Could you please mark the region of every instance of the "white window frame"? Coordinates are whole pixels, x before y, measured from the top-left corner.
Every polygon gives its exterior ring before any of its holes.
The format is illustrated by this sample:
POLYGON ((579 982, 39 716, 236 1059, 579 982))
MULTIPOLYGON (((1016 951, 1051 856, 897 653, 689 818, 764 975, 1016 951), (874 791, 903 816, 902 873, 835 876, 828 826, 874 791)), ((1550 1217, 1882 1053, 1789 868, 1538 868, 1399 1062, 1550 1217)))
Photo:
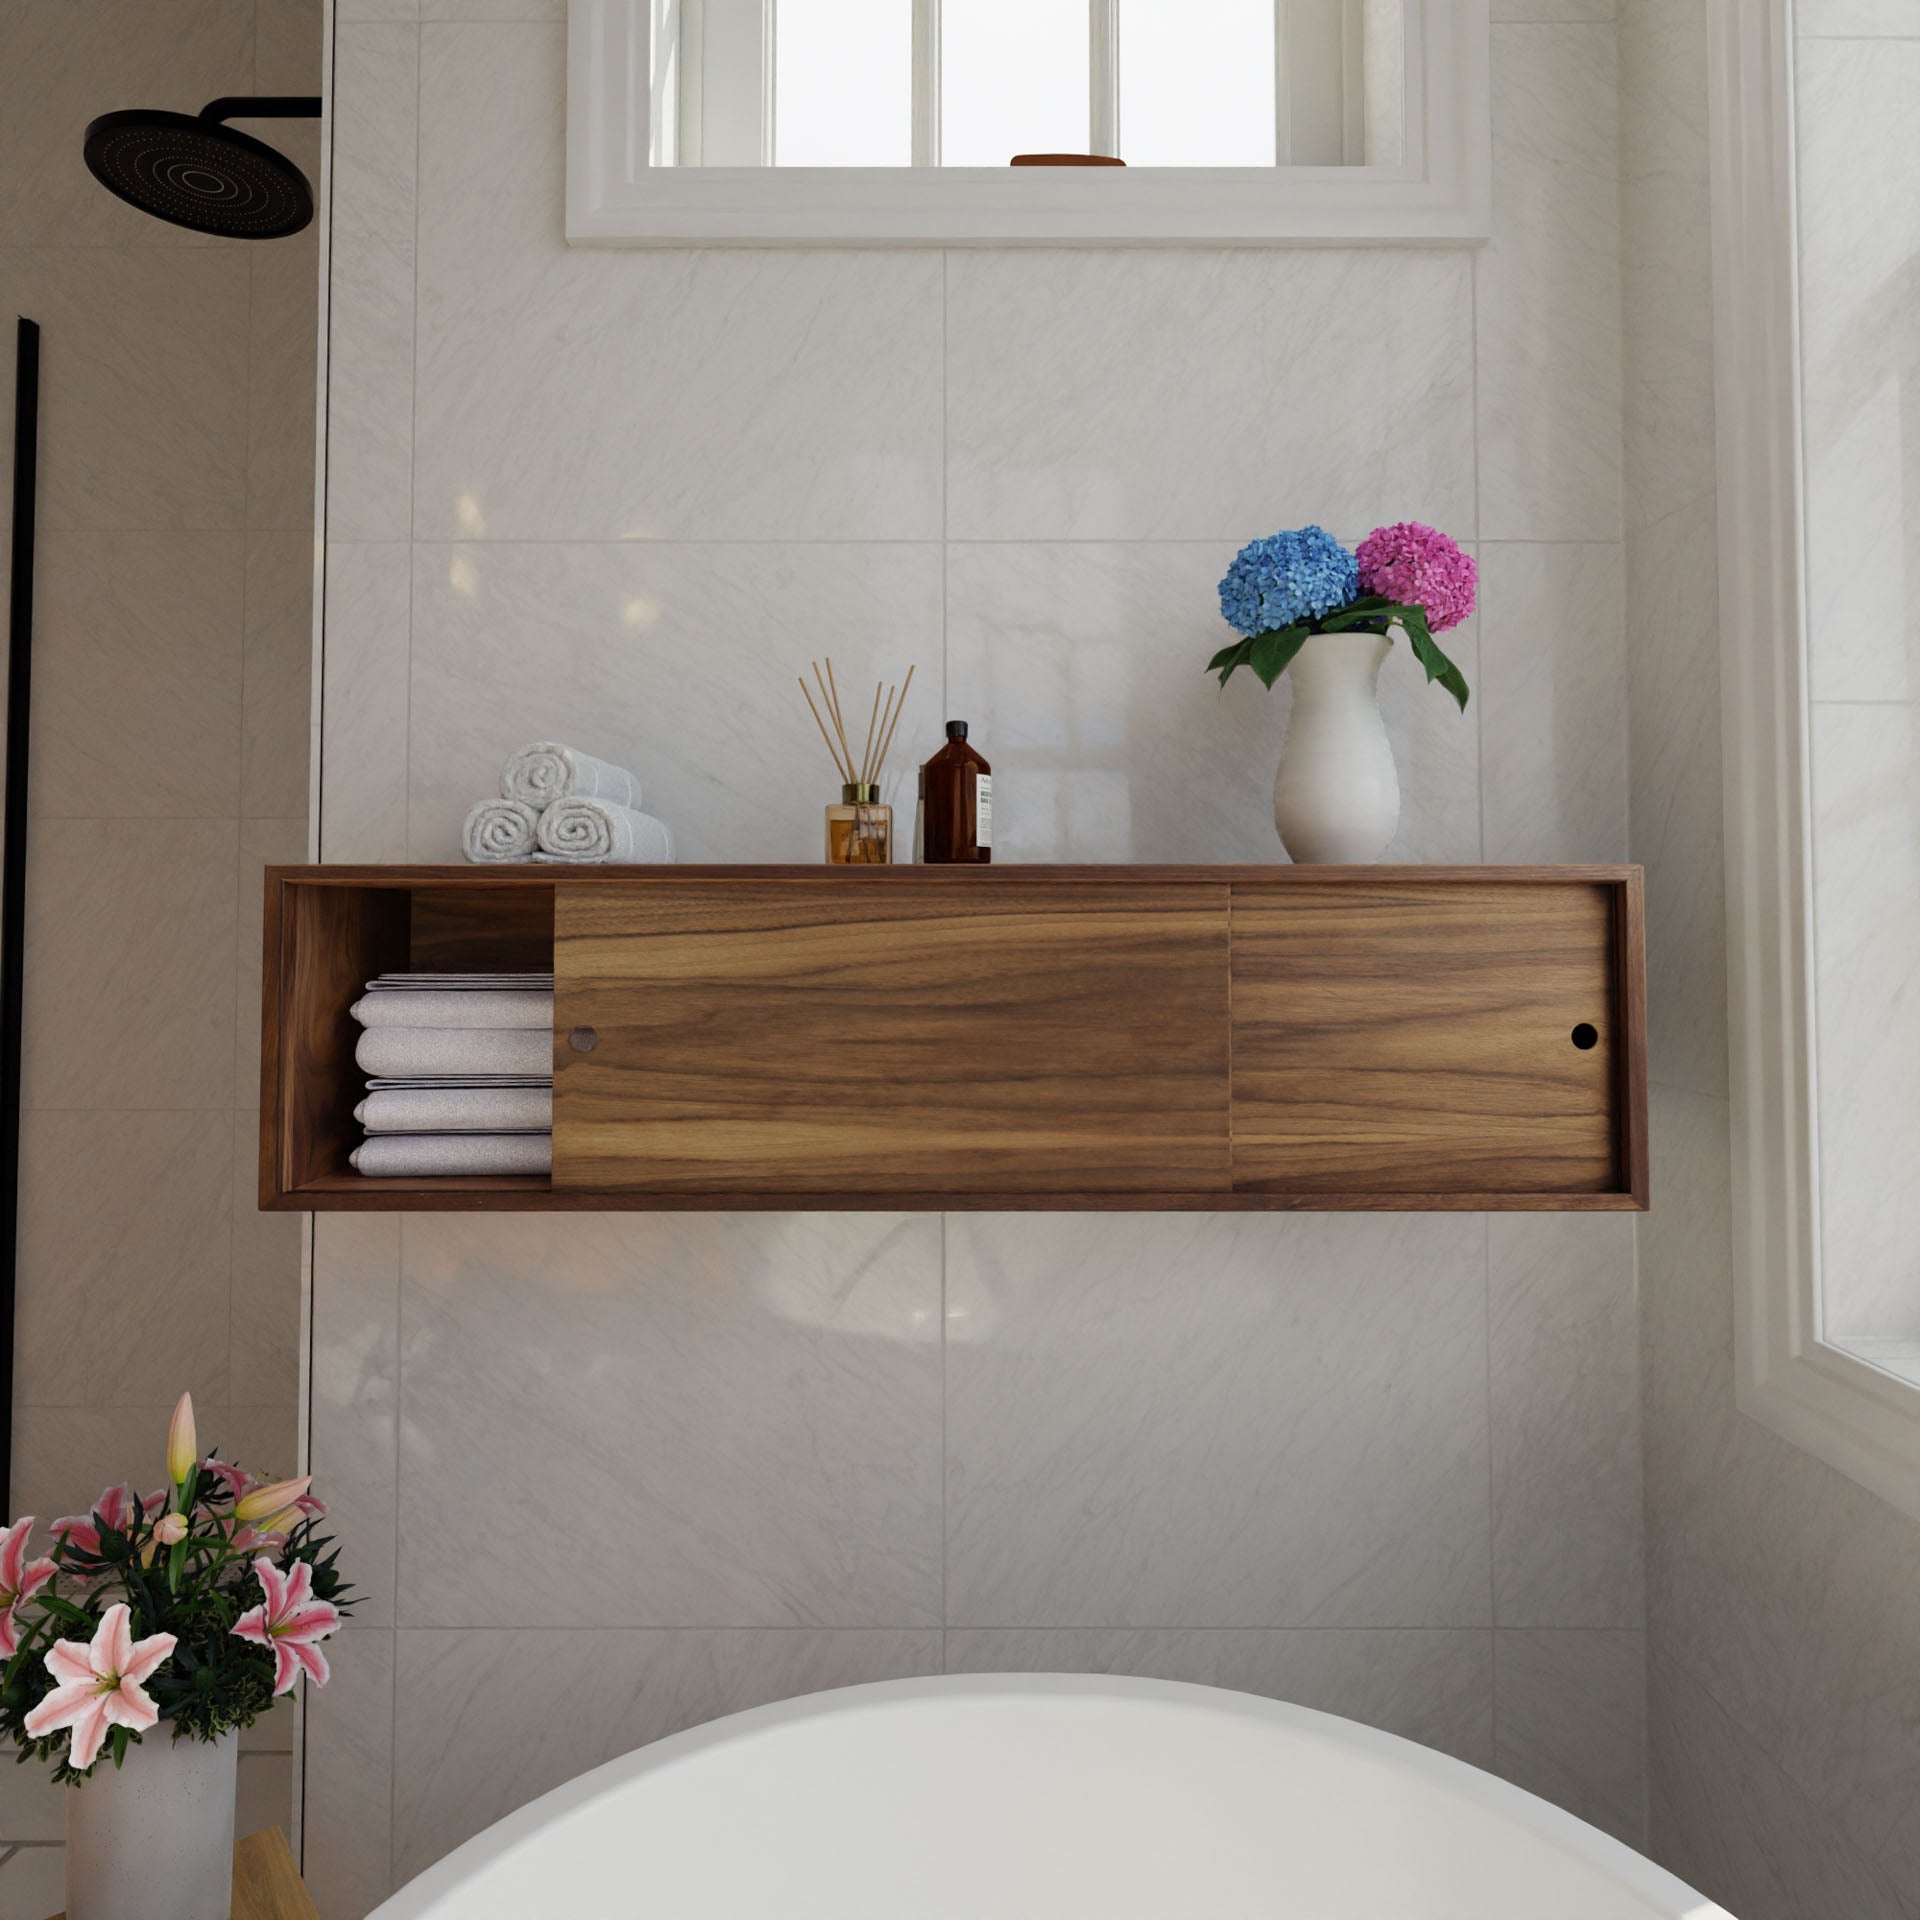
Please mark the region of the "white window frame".
MULTIPOLYGON (((575 245, 1093 245, 1478 244, 1488 237, 1491 209, 1489 0, 1406 0, 1405 160, 1402 164, 1241 168, 933 168, 776 168, 760 165, 666 167, 653 164, 650 35, 656 0, 569 0, 566 238, 575 245)), ((916 37, 915 87, 937 113, 937 53, 924 33, 916 37)), ((682 81, 677 140, 688 140, 682 81)))
POLYGON ((1793 0, 1710 0, 1709 29, 1721 679, 1725 781, 1737 1404, 1748 1414, 1918 1519, 1920 1515, 1920 1388, 1822 1339, 1815 1035, 1812 1008, 1811 812, 1793 95, 1793 0))

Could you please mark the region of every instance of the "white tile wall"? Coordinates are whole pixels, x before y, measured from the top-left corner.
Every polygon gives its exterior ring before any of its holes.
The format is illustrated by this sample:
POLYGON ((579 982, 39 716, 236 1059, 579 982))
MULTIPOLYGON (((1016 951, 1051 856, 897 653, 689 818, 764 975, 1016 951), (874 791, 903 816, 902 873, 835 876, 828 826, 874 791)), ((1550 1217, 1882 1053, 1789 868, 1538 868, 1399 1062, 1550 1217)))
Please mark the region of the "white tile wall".
MULTIPOLYGON (((1499 259, 1444 252, 709 253, 568 251, 560 238, 563 32, 543 0, 342 0, 342 58, 374 127, 340 111, 358 201, 335 222, 335 299, 368 316, 332 433, 324 855, 442 858, 509 748, 547 732, 633 763, 689 858, 811 860, 830 781, 792 676, 831 649, 843 682, 919 668, 895 763, 907 771, 962 714, 997 770, 1008 854, 1022 859, 1264 860, 1286 692, 1209 682, 1218 577, 1245 538, 1315 518, 1347 537, 1411 516, 1485 545, 1485 614, 1447 641, 1477 690, 1464 718, 1395 650, 1381 692, 1406 794, 1399 850, 1408 859, 1612 858, 1624 847, 1619 281, 1611 0, 1526 0, 1500 30, 1504 174, 1499 259)), ((751 1701, 887 1673, 1051 1665, 1178 1674, 1311 1701, 1513 1771, 1631 1833, 1638 1789, 1638 1495, 1630 1250, 1617 1222, 1542 1230, 1472 1218, 684 1217, 322 1223, 316 1254, 313 1456, 374 1593, 308 1723, 307 1866, 329 1920, 356 1920, 389 1886, 510 1807, 607 1754, 751 1701), (538 1590, 466 1580, 463 1521, 479 1500, 537 1551, 591 1520, 605 1552, 538 1590), (1499 1742, 1495 1622, 1524 1636, 1507 1662, 1513 1726, 1499 1742)))

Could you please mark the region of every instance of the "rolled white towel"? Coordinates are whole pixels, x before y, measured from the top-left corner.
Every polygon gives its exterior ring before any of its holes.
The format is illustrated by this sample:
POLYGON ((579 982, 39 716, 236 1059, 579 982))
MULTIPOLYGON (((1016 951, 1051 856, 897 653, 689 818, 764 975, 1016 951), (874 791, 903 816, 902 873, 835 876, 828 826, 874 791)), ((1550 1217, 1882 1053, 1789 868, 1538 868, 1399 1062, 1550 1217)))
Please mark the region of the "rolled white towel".
POLYGON ((550 1173, 552 1168, 551 1135, 426 1134, 422 1135, 385 1135, 368 1138, 348 1156, 352 1165, 364 1175, 376 1177, 473 1176, 550 1173))
POLYGON ((492 798, 477 803, 467 816, 463 826, 463 850, 469 863, 501 863, 526 861, 534 851, 539 813, 535 806, 516 798, 492 798))
POLYGON ((555 801, 541 813, 537 836, 540 853, 549 857, 549 863, 671 863, 675 855, 671 831, 655 817, 597 798, 569 797, 555 801))
POLYGON ((370 1092, 356 1107, 354 1117, 370 1134, 535 1133, 552 1131, 552 1088, 497 1088, 461 1087, 440 1089, 414 1088, 370 1092))
POLYGON ((523 747, 509 759, 502 777, 502 795, 540 809, 566 797, 596 798, 637 810, 641 804, 640 784, 631 772, 559 743, 542 741, 523 747))
POLYGON ((356 1063, 367 1075, 388 1078, 441 1077, 463 1075, 527 1075, 551 1079, 553 1048, 552 1030, 379 1027, 363 1030, 356 1047, 356 1063))
POLYGON ((391 989, 365 994, 350 1009, 353 1018, 364 1028, 405 1027, 420 1029, 528 1029, 551 1033, 554 1016, 554 995, 535 991, 391 989))

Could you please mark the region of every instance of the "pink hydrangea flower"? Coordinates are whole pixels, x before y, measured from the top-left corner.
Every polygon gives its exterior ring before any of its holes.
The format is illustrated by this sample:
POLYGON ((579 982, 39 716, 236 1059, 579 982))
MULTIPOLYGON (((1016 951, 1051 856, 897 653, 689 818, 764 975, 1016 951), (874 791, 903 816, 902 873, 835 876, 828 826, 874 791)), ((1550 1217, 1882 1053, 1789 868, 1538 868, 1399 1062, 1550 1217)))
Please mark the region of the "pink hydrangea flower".
POLYGON ((283 1572, 262 1556, 253 1563, 265 1595, 264 1603, 246 1613, 232 1628, 233 1635, 272 1650, 275 1658, 274 1693, 291 1692, 304 1670, 318 1686, 326 1684, 330 1669, 316 1643, 336 1630, 342 1622, 337 1606, 312 1596, 312 1567, 305 1561, 296 1562, 290 1573, 283 1572))
POLYGON ((35 1522, 32 1516, 14 1523, 0 1539, 0 1656, 11 1657, 18 1649, 18 1631, 14 1610, 33 1596, 53 1578, 58 1568, 51 1559, 25 1560, 26 1548, 35 1522))
POLYGON ((1383 527, 1370 534, 1357 550, 1360 590, 1363 596, 1380 596, 1402 605, 1417 605, 1425 611, 1430 629, 1436 635, 1459 625, 1474 613, 1477 593, 1477 565, 1452 539, 1423 524, 1408 522, 1383 527))
POLYGON ((135 1643, 131 1635, 129 1606, 118 1602, 104 1613, 92 1642, 60 1641, 47 1650, 44 1661, 58 1684, 25 1718, 25 1731, 34 1740, 63 1729, 70 1729, 69 1766, 82 1773, 92 1766, 110 1729, 120 1725, 140 1732, 158 1723, 158 1709, 141 1684, 168 1658, 177 1643, 174 1635, 161 1633, 135 1643))

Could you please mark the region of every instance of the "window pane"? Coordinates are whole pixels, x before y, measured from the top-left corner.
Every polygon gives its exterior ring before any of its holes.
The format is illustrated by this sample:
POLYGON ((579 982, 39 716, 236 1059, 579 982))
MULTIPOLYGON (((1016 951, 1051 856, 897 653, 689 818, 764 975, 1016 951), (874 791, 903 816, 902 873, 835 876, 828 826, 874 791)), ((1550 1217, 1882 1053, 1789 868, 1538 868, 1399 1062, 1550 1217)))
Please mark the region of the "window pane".
POLYGON ((1088 152, 1090 108, 1089 0, 943 0, 941 36, 941 165, 1004 167, 1017 152, 1088 152))
POLYGON ((1272 166, 1275 160, 1274 0, 1119 0, 1120 156, 1131 166, 1272 166))
POLYGON ((912 157, 912 0, 775 0, 775 163, 781 166, 908 166, 912 157))

